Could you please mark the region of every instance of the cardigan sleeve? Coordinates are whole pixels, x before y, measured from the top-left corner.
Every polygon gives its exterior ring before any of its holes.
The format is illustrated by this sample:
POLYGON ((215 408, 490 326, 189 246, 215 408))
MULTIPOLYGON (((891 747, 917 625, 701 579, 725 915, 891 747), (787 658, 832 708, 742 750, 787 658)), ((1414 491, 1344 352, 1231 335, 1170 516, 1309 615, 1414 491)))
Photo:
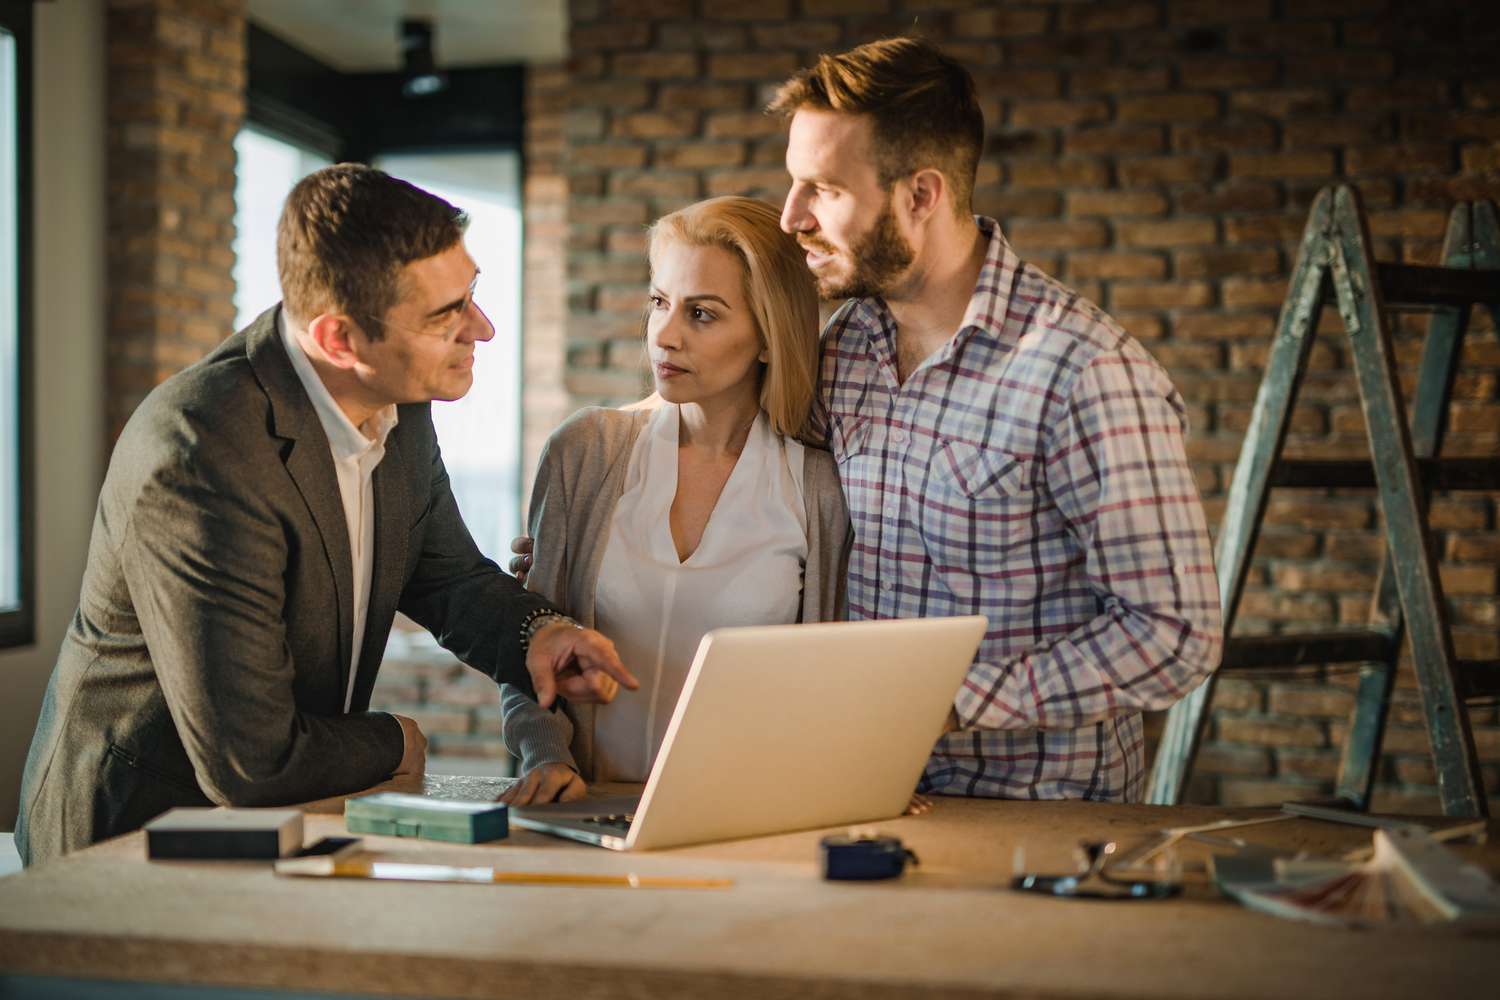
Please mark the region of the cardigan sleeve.
MULTIPOLYGON (((534 540, 534 568, 527 581, 528 589, 542 594, 557 607, 566 608, 568 559, 566 530, 568 503, 565 472, 559 446, 562 427, 548 440, 541 457, 529 507, 528 532, 534 540)), ((574 724, 561 709, 543 710, 531 696, 515 685, 501 685, 502 739, 509 752, 519 760, 521 774, 546 763, 562 763, 578 771, 570 746, 574 724)))
POLYGON ((836 464, 829 452, 808 446, 804 451, 804 488, 808 519, 809 552, 804 577, 802 622, 841 621, 847 617, 846 584, 847 564, 852 535, 845 499, 838 477, 836 464))

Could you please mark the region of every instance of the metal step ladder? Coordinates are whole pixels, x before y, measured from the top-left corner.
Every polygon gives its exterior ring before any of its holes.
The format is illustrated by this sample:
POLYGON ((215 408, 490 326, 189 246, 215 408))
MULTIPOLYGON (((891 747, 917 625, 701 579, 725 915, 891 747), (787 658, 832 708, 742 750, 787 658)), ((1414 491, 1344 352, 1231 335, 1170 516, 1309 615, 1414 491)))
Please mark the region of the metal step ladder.
MULTIPOLYGON (((1456 661, 1426 515, 1432 490, 1500 490, 1500 459, 1438 458, 1457 364, 1473 305, 1487 306, 1500 329, 1500 227, 1493 202, 1460 203, 1450 215, 1441 268, 1375 262, 1366 217, 1358 193, 1346 184, 1323 188, 1313 205, 1230 489, 1215 552, 1226 641, 1220 672, 1325 664, 1361 664, 1357 693, 1335 795, 1348 808, 1367 810, 1398 660, 1408 635, 1445 815, 1488 815, 1465 700, 1500 695, 1500 661, 1456 661), (1386 551, 1367 628, 1295 634, 1236 636, 1233 624, 1271 488, 1377 488, 1383 515, 1386 551), (1324 304, 1333 296, 1348 338, 1373 460, 1305 461, 1280 458, 1291 413, 1324 304), (1391 342, 1390 314, 1403 311, 1431 311, 1408 428, 1391 342)), ((1178 803, 1201 738, 1218 672, 1171 709, 1155 760, 1146 799, 1153 804, 1178 803)))

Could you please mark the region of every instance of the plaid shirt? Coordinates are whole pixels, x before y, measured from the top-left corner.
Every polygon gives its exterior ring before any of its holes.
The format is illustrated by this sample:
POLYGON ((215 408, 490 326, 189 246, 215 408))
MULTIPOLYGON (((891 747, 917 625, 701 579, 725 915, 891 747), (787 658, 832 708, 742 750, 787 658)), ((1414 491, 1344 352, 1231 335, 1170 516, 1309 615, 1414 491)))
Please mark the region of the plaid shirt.
POLYGON ((993 219, 977 219, 990 244, 976 289, 958 332, 900 384, 896 373, 896 322, 880 299, 850 300, 824 329, 820 416, 839 467, 855 535, 847 577, 851 619, 984 614, 989 628, 954 705, 963 728, 938 742, 919 788, 939 793, 1020 798, 1140 799, 1144 779, 1142 711, 1164 709, 1197 685, 1216 666, 1221 644, 1219 599, 1205 519, 1184 449, 1184 405, 1162 368, 1106 314, 1014 255, 993 219))

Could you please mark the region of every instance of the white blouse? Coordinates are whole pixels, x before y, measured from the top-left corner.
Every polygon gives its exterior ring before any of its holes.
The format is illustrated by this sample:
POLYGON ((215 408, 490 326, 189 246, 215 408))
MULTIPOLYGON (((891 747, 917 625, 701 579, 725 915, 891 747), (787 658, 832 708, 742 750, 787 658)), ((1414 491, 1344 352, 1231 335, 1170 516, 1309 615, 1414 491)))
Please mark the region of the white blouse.
POLYGON ((623 492, 614 511, 596 585, 595 627, 614 641, 622 660, 642 682, 639 691, 621 690, 613 702, 595 710, 596 781, 646 781, 703 634, 717 627, 793 623, 798 619, 803 570, 808 553, 802 444, 776 436, 763 412, 757 417, 692 556, 680 563, 670 529, 669 512, 677 491, 680 414, 678 405, 663 402, 639 435, 630 456, 623 492))

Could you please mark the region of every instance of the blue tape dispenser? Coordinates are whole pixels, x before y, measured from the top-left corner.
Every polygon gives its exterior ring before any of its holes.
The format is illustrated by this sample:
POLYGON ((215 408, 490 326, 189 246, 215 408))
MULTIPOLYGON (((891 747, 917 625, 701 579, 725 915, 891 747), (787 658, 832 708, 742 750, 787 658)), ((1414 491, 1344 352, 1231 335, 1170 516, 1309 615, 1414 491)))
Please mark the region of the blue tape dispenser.
POLYGON ((899 838, 880 835, 874 831, 852 830, 847 833, 825 836, 820 842, 824 878, 830 880, 875 880, 895 878, 902 874, 908 861, 914 866, 919 863, 916 855, 905 847, 899 838))

